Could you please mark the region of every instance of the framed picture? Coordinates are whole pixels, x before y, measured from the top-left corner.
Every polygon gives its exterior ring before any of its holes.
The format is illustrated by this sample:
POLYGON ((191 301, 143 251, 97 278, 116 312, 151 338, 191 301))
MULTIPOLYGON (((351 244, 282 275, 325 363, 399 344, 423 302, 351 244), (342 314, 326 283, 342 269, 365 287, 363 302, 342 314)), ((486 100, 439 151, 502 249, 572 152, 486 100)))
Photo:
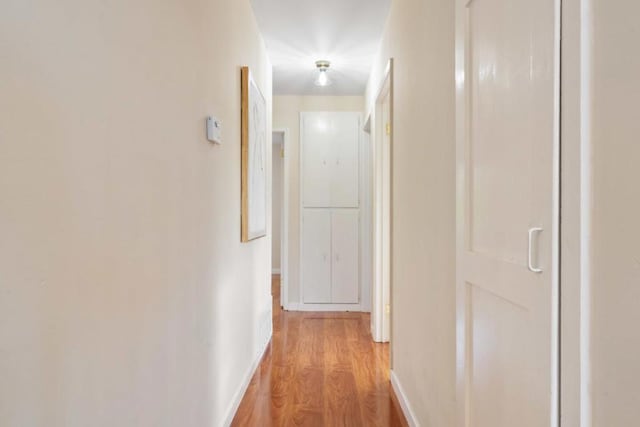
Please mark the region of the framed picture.
POLYGON ((242 107, 241 118, 242 129, 241 134, 241 196, 242 200, 241 227, 241 242, 247 242, 265 236, 267 224, 267 165, 266 160, 267 138, 267 114, 265 98, 254 81, 248 67, 241 67, 241 103, 242 107))

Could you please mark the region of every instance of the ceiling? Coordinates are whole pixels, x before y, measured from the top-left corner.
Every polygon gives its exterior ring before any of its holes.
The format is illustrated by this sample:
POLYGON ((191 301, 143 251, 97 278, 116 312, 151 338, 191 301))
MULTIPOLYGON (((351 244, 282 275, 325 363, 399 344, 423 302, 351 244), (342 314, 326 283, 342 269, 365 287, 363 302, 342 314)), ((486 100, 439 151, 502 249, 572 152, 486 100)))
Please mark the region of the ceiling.
POLYGON ((364 93, 370 70, 378 49, 391 0, 251 0, 258 24, 263 35, 273 67, 273 87, 274 95, 360 95, 364 93), (313 84, 316 76, 315 60, 325 59, 331 61, 329 76, 332 82, 330 86, 318 87, 313 84))

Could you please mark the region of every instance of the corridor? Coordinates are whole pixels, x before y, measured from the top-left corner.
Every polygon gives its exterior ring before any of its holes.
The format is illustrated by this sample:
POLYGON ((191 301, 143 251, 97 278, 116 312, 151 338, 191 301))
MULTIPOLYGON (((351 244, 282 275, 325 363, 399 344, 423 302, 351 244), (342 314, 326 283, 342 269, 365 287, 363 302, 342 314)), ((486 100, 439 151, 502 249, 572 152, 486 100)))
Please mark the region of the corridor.
POLYGON ((622 0, 138 0, 130 1, 0 0, 0 427, 325 427, 640 427, 640 144, 640 112, 640 1, 622 0))
POLYGON ((273 307, 273 334, 272 341, 252 379, 238 410, 232 425, 239 427, 258 426, 262 427, 287 425, 298 426, 407 426, 389 383, 389 345, 373 343, 369 329, 370 315, 366 313, 286 312, 280 308, 280 275, 274 275, 272 279, 273 307))

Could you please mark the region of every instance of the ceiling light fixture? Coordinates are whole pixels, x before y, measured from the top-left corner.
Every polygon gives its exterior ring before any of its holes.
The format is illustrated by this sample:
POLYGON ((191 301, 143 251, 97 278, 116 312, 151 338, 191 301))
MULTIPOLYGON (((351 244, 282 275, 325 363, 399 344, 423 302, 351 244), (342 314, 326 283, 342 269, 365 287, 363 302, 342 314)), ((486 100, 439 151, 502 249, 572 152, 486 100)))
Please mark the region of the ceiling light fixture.
POLYGON ((319 60, 315 63, 317 68, 318 74, 315 81, 315 86, 327 86, 331 84, 331 80, 329 78, 327 73, 330 66, 330 62, 326 60, 319 60))

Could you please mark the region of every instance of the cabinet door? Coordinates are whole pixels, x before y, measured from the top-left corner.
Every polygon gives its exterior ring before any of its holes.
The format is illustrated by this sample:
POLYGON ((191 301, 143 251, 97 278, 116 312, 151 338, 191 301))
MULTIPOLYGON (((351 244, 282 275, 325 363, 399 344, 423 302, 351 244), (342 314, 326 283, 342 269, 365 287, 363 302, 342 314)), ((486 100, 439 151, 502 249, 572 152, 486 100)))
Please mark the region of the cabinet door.
POLYGON ((358 114, 350 113, 334 113, 332 120, 332 138, 330 159, 331 163, 331 185, 330 190, 332 207, 358 207, 359 201, 359 166, 360 118, 358 114))
POLYGON ((327 113, 306 114, 302 122, 302 169, 303 207, 329 207, 331 203, 331 177, 332 162, 331 157, 333 133, 331 123, 331 115, 327 113))
POLYGON ((308 303, 331 303, 331 215, 330 210, 320 209, 304 209, 302 221, 302 260, 303 302, 308 303))
POLYGON ((359 211, 354 209, 339 209, 332 212, 332 227, 331 231, 332 239, 332 282, 331 301, 334 303, 359 303, 359 211))

